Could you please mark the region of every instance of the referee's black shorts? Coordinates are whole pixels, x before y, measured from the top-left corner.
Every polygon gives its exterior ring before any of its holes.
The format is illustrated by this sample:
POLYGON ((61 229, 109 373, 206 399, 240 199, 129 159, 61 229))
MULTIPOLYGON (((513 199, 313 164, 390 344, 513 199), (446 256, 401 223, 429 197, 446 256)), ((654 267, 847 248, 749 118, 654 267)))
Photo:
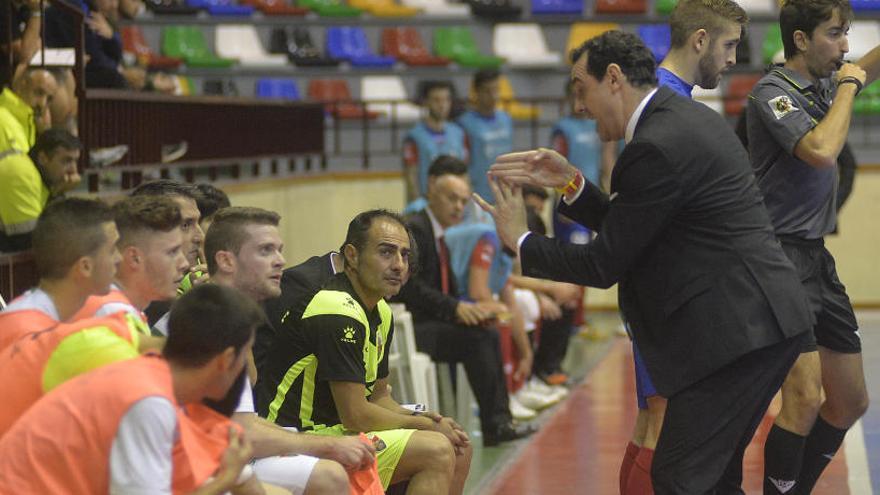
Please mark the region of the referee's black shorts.
POLYGON ((861 353, 861 344, 856 318, 850 301, 844 286, 840 281, 837 274, 834 259, 825 247, 822 239, 808 240, 786 236, 779 236, 784 251, 795 267, 808 296, 810 308, 816 318, 816 324, 813 330, 813 335, 805 345, 801 352, 815 351, 818 345, 840 353, 861 353))

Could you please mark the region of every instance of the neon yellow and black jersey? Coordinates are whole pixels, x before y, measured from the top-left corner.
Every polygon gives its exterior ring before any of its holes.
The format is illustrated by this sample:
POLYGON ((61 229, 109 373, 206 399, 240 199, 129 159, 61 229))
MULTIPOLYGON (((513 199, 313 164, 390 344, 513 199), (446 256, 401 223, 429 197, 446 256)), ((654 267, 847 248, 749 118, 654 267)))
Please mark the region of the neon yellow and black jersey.
POLYGON ((367 311, 345 274, 341 273, 334 276, 311 297, 300 317, 288 318, 278 331, 273 347, 267 356, 257 384, 257 408, 260 415, 282 426, 293 426, 302 431, 317 430, 340 424, 341 420, 331 394, 329 382, 338 381, 364 383, 367 398, 371 395, 375 381, 388 376, 388 351, 392 337, 392 317, 390 307, 381 299, 372 311, 367 311))

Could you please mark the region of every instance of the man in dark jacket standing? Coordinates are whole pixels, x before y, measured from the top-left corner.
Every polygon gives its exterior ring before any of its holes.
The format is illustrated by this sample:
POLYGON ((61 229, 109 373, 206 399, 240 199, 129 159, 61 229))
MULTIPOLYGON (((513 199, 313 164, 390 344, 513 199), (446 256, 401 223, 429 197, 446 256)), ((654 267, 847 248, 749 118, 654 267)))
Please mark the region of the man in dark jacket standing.
POLYGON ((495 217, 498 232, 506 246, 519 250, 524 275, 605 288, 619 282, 622 310, 633 323, 634 336, 659 393, 668 398, 668 408, 653 462, 652 479, 657 494, 680 493, 736 492, 741 482, 741 455, 794 360, 811 322, 798 276, 775 238, 744 149, 723 119, 704 105, 681 97, 666 88, 657 89, 653 56, 636 36, 614 30, 585 42, 572 56, 577 109, 596 119, 602 141, 625 139, 627 144, 614 167, 609 196, 590 184, 561 156, 547 149, 502 155, 491 169, 496 205, 480 204, 495 217), (518 183, 558 188, 564 197, 559 211, 599 233, 591 245, 569 245, 528 232, 518 183))

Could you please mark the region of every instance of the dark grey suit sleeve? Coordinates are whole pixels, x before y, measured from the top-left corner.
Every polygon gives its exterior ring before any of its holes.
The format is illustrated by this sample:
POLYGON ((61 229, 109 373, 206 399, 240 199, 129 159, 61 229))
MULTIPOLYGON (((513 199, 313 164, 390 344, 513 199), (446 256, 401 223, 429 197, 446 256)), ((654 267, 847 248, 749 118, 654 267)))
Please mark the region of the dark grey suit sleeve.
POLYGON ((570 205, 561 200, 558 208, 560 213, 573 220, 579 224, 593 231, 600 230, 602 222, 607 214, 610 202, 609 197, 596 186, 588 181, 585 181, 585 187, 578 199, 574 204, 570 205))
MULTIPOLYGON (((596 239, 588 245, 575 245, 533 234, 527 237, 521 247, 521 261, 524 275, 602 288, 607 288, 615 284, 635 263, 640 255, 662 232, 680 206, 683 191, 675 165, 657 148, 649 144, 628 145, 618 161, 615 185, 616 196, 610 202, 596 239)), ((593 195, 581 196, 570 208, 581 213, 582 220, 589 216, 581 210, 595 206, 593 195)))

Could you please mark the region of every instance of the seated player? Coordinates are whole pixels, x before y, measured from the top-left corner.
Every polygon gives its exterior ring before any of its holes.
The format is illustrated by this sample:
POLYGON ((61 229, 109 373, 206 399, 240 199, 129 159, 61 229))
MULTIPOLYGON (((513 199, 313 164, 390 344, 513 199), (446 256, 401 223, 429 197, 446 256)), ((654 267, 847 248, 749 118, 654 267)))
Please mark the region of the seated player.
POLYGON ((367 432, 376 441, 379 472, 383 487, 407 479, 409 494, 461 493, 469 468, 471 449, 468 437, 453 420, 434 413, 418 414, 402 407, 390 396, 388 385, 388 355, 393 328, 391 311, 384 299, 398 292, 409 276, 410 234, 399 216, 384 210, 372 210, 359 214, 350 224, 343 248, 344 268, 311 297, 298 318, 288 316, 279 331, 261 370, 257 398, 259 412, 271 421, 314 434, 339 436, 352 432, 367 432))
MULTIPOLYGON (((289 431, 258 416, 255 410, 250 382, 245 380, 239 403, 231 417, 244 428, 254 447, 254 470, 260 479, 289 490, 296 494, 338 494, 348 491, 349 483, 346 471, 359 472, 372 467, 375 460, 373 448, 363 443, 355 436, 340 438, 321 438, 289 431)), ((277 213, 258 208, 246 207, 228 207, 211 215, 214 220, 205 238, 205 254, 212 283, 236 288, 258 303, 280 294, 280 280, 285 261, 281 252, 283 247, 278 228, 280 218, 277 213)))
POLYGON ((0 441, 0 493, 83 493, 169 494, 178 493, 222 494, 234 487, 242 469, 250 460, 252 449, 228 419, 201 405, 202 399, 222 399, 243 370, 252 345, 255 327, 265 320, 259 307, 236 290, 209 284, 189 292, 175 306, 170 321, 170 332, 162 356, 147 356, 111 364, 75 378, 52 391, 22 416, 0 441))
POLYGON ((107 294, 114 275, 119 256, 116 246, 118 235, 110 208, 100 201, 78 198, 67 198, 51 203, 41 214, 34 231, 33 254, 38 274, 40 278, 37 286, 14 300, 0 314, 0 349, 4 348, 25 334, 46 329, 60 322, 69 320, 80 308, 91 294, 107 294))

